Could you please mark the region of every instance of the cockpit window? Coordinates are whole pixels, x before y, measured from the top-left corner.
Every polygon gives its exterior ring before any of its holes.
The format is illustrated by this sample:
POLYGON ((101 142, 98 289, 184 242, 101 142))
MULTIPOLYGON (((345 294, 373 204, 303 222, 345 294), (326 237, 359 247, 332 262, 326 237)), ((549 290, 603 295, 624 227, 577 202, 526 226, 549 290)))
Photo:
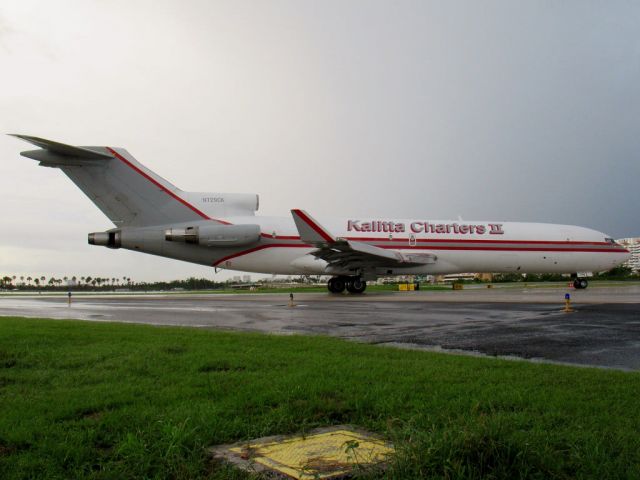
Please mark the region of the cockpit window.
POLYGON ((605 239, 605 243, 606 242, 610 244, 614 244, 614 245, 618 243, 612 238, 606 237, 605 239))

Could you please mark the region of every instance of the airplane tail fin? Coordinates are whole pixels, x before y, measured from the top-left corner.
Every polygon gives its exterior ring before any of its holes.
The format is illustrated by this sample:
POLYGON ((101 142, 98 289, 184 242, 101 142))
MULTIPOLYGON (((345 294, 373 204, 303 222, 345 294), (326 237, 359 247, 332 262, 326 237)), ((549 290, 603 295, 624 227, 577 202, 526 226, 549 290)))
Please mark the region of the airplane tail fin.
POLYGON ((22 156, 39 161, 41 166, 60 168, 93 202, 116 226, 145 226, 210 219, 207 215, 184 199, 184 192, 139 163, 125 149, 106 147, 81 147, 68 145, 36 137, 23 135, 11 135, 41 148, 40 149, 21 152, 22 156))

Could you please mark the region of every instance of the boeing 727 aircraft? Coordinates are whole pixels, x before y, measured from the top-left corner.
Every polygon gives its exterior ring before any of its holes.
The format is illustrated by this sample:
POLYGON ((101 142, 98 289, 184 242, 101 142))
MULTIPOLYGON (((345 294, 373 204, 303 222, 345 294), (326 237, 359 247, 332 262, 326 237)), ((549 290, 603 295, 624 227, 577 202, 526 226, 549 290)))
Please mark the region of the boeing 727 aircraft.
POLYGON ((268 274, 311 274, 332 275, 327 287, 331 293, 363 293, 367 282, 380 276, 414 274, 444 274, 468 272, 559 273, 573 274, 575 288, 587 288, 587 279, 578 277, 577 272, 608 270, 625 261, 630 252, 603 233, 579 226, 491 221, 462 221, 419 219, 382 219, 376 218, 316 219, 303 210, 293 209, 288 217, 255 216, 259 205, 257 194, 247 194, 182 191, 139 163, 125 149, 106 147, 76 147, 31 136, 13 135, 41 148, 20 153, 24 156, 39 161, 41 166, 60 168, 114 224, 116 228, 88 234, 88 243, 112 248, 122 248, 220 268, 268 274))

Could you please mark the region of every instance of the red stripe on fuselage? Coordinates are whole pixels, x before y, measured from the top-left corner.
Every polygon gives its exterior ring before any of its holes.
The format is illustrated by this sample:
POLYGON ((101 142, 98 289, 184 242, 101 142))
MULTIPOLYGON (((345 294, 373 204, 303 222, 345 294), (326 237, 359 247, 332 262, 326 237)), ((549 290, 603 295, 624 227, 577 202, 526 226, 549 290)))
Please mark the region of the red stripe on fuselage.
POLYGON ((283 236, 273 235, 262 232, 261 231, 261 236, 267 238, 273 239, 288 240, 300 240, 300 236, 283 236))
POLYGON ((522 252, 529 251, 534 252, 538 251, 542 252, 546 251, 557 252, 606 252, 625 253, 623 250, 613 249, 577 248, 566 249, 562 248, 545 247, 535 248, 536 247, 526 248, 514 246, 513 248, 503 247, 489 247, 479 246, 475 247, 471 246, 405 246, 401 247, 393 246, 379 246, 379 248, 405 250, 409 249, 428 250, 458 250, 481 251, 489 251, 522 252))
POLYGON ((145 172, 129 161, 123 156, 110 147, 106 147, 108 151, 125 164, 159 188, 164 192, 197 214, 204 219, 208 220, 212 220, 228 225, 231 223, 225 221, 212 218, 191 204, 174 193, 145 172))
MULTIPOLYGON (((446 239, 416 238, 417 243, 471 243, 516 244, 553 245, 611 245, 607 242, 568 241, 525 240, 507 240, 465 239, 446 239)), ((410 238, 393 238, 391 239, 383 237, 339 237, 348 240, 371 242, 393 242, 398 243, 403 242, 408 243, 410 238)), ((273 239, 290 240, 300 240, 300 236, 285 236, 273 235, 266 233, 261 233, 262 237, 273 239)), ((393 248, 401 248, 394 246, 393 248)))
MULTIPOLYGON (((606 242, 563 241, 529 240, 501 240, 497 239, 493 240, 483 239, 456 239, 454 238, 446 239, 419 238, 415 237, 416 242, 449 243, 486 243, 509 244, 530 244, 571 245, 611 245, 606 242)), ((391 239, 383 237, 343 237, 349 240, 371 242, 409 242, 410 238, 391 238, 391 239)))
MULTIPOLYGON (((603 253, 625 253, 620 250, 608 249, 591 249, 581 248, 572 249, 536 248, 518 248, 484 247, 438 247, 432 248, 416 246, 409 246, 398 249, 401 250, 409 249, 416 250, 454 250, 477 251, 493 251, 516 252, 564 252, 571 253, 580 252, 603 253)), ((213 267, 221 264, 222 262, 268 248, 313 248, 312 245, 302 243, 296 244, 277 244, 268 244, 255 247, 229 255, 213 263, 213 267)), ((378 248, 394 249, 397 247, 391 246, 382 246, 378 248)))
POLYGON ((265 244, 267 245, 262 245, 246 250, 234 253, 214 262, 212 266, 217 266, 221 263, 231 259, 261 250, 268 248, 282 248, 286 247, 293 248, 312 248, 312 246, 307 244, 265 244))

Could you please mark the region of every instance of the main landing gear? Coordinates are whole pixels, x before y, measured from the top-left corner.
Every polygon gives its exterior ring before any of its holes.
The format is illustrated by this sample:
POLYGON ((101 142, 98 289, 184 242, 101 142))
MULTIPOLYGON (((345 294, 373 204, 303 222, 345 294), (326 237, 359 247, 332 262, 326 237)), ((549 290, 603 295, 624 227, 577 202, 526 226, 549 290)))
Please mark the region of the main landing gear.
POLYGON ((573 282, 573 285, 575 289, 586 289, 588 285, 588 281, 584 278, 575 278, 573 282))
POLYGON ((364 292, 366 288, 366 282, 361 277, 357 276, 350 277, 344 276, 338 276, 336 277, 332 277, 328 282, 328 290, 332 293, 342 293, 346 289, 349 293, 356 294, 360 294, 364 292))

